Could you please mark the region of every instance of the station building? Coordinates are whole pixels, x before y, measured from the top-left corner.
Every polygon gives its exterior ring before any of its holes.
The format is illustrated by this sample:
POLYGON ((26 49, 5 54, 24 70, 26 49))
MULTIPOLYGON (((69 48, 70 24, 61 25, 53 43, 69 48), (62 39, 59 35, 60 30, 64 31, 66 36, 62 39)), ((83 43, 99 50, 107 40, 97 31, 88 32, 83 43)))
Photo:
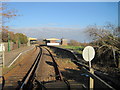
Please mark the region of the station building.
POLYGON ((42 40, 45 41, 45 45, 53 45, 51 46, 58 45, 67 45, 67 39, 62 39, 52 38, 48 38, 50 39, 46 39, 42 40))
POLYGON ((37 38, 28 37, 28 43, 27 43, 29 47, 31 44, 36 44, 37 42, 37 38))

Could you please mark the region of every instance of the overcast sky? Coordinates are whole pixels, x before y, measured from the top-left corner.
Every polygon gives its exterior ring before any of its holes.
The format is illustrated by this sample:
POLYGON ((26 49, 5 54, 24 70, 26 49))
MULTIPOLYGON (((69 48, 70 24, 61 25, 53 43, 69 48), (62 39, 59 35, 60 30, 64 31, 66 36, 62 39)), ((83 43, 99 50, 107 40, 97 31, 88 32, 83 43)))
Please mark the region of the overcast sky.
MULTIPOLYGON (((90 40, 84 32, 84 29, 89 25, 93 25, 95 24, 100 26, 104 25, 108 22, 110 22, 113 24, 117 25, 118 23, 118 3, 116 2, 9 2, 8 5, 9 8, 14 8, 19 11, 16 13, 20 14, 20 16, 15 18, 16 19, 11 20, 11 22, 7 23, 11 28, 12 31, 17 32, 21 32, 25 34, 30 37, 43 38, 53 38, 51 37, 58 38, 62 38, 73 39, 81 42, 88 41, 90 40)), ((109 0, 107 1, 111 1, 113 0, 109 0)))

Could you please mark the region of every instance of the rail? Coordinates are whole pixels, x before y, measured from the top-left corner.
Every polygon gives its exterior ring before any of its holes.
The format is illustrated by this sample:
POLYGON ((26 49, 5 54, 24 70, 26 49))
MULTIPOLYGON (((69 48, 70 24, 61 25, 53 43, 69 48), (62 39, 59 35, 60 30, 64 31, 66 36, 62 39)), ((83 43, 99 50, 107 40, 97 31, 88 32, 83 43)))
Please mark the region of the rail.
POLYGON ((40 48, 40 51, 36 58, 35 62, 33 64, 26 75, 23 79, 20 85, 17 86, 17 90, 22 90, 20 89, 25 90, 27 90, 25 89, 31 88, 32 84, 31 81, 32 83, 35 76, 35 72, 39 62, 42 55, 42 48, 40 48), (28 88, 28 86, 29 86, 29 87, 28 88))
MULTIPOLYGON (((36 58, 36 59, 31 67, 28 72, 25 76, 21 82, 17 87, 16 89, 19 90, 23 90, 30 89, 34 88, 34 83, 37 83, 37 86, 40 90, 40 88, 45 89, 46 89, 46 88, 42 82, 37 80, 35 77, 36 76, 35 73, 40 61, 41 61, 42 53, 43 53, 42 50, 43 48, 40 47, 40 51, 36 58)), ((64 81, 64 82, 69 89, 70 87, 70 85, 68 81, 63 78, 61 72, 60 72, 57 64, 52 54, 49 50, 50 49, 45 48, 49 53, 51 57, 54 64, 55 76, 55 77, 57 81, 64 81)), ((46 83, 48 83, 47 81, 46 83)))
POLYGON ((46 48, 45 48, 49 53, 53 61, 55 70, 56 76, 56 80, 62 80, 62 76, 58 68, 58 67, 57 63, 56 63, 54 58, 50 51, 46 48))
POLYGON ((59 69, 58 65, 55 60, 52 54, 49 49, 45 48, 49 53, 53 61, 54 65, 54 67, 56 75, 56 80, 65 81, 63 82, 67 85, 68 89, 69 90, 70 88, 70 83, 64 78, 63 78, 62 74, 59 69))

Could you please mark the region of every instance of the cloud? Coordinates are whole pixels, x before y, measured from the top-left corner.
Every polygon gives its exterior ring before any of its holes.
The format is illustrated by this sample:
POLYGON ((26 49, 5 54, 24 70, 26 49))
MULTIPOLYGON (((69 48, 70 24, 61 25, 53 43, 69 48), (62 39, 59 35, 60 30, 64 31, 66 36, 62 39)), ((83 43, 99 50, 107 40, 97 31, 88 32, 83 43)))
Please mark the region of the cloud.
POLYGON ((70 40, 71 39, 76 40, 80 42, 89 41, 86 37, 85 32, 84 34, 84 29, 76 28, 70 28, 56 27, 30 27, 26 28, 28 27, 24 27, 22 28, 16 28, 12 29, 13 32, 18 33, 23 33, 30 37, 35 37, 40 39, 43 38, 60 38, 58 39, 63 38, 65 38, 70 40))

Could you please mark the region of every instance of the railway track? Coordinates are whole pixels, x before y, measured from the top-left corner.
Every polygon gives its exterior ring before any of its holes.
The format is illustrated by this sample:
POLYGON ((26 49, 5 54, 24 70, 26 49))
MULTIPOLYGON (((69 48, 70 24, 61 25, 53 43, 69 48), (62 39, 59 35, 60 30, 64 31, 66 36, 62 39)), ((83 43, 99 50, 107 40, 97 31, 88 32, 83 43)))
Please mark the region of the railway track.
POLYGON ((43 90, 45 89, 46 90, 50 88, 66 88, 67 90, 70 89, 70 86, 68 81, 63 78, 61 72, 60 72, 57 64, 55 60, 53 55, 52 54, 49 50, 50 49, 38 47, 40 48, 40 50, 36 58, 36 59, 27 73, 24 77, 19 83, 17 87, 15 89, 19 90, 38 89, 43 89, 43 90), (41 69, 46 70, 51 70, 49 74, 48 72, 50 71, 42 72, 44 71, 41 71, 41 69), (49 78, 50 79, 45 80, 47 76, 48 79, 49 78), (42 75, 42 79, 41 80, 41 75, 42 75), (48 74, 48 75, 45 73, 47 72, 48 74), (49 64, 53 63, 52 64, 52 65, 49 64), (43 75, 41 74, 45 74, 43 75))
POLYGON ((32 88, 32 83, 34 79, 35 75, 35 72, 39 62, 42 55, 42 48, 40 48, 40 51, 37 56, 35 61, 28 72, 25 76, 21 82, 21 84, 17 86, 17 88, 18 90, 21 89, 28 89, 32 88))
POLYGON ((62 53, 64 54, 60 53, 57 55, 61 54, 59 55, 64 56, 65 53, 69 55, 70 56, 72 56, 68 58, 71 58, 72 62, 74 62, 77 66, 81 68, 82 67, 84 68, 82 70, 86 73, 81 74, 84 75, 86 77, 91 77, 95 80, 96 84, 95 83, 95 88, 100 88, 114 90, 119 88, 120 87, 114 84, 119 82, 117 81, 113 81, 115 82, 111 81, 114 79, 110 80, 109 77, 109 76, 102 74, 104 73, 99 73, 99 71, 94 70, 94 74, 91 74, 89 71, 89 66, 85 64, 85 62, 78 59, 77 56, 73 51, 61 48, 52 46, 47 46, 50 48, 55 52, 57 51, 58 54, 58 50, 60 52, 64 52, 62 53))
POLYGON ((58 64, 57 64, 55 59, 53 58, 55 57, 48 48, 44 47, 39 47, 39 52, 36 58, 31 66, 28 71, 22 79, 23 80, 17 80, 17 76, 16 75, 16 80, 19 81, 18 85, 14 88, 18 90, 39 89, 43 90, 52 89, 60 89, 58 88, 68 90, 72 89, 71 90, 76 88, 79 89, 84 89, 86 88, 83 84, 79 84, 73 81, 68 81, 64 78, 63 78, 62 74, 64 74, 60 72, 58 64))
POLYGON ((36 76, 34 84, 34 87, 38 89, 39 87, 39 89, 41 88, 46 90, 48 89, 61 88, 68 89, 66 90, 70 89, 70 86, 68 81, 63 78, 61 72, 60 72, 57 64, 54 58, 54 57, 48 48, 42 48, 43 50, 43 54, 41 58, 41 62, 40 60, 39 65, 37 69, 36 76), (47 58, 46 56, 47 54, 47 58), (46 73, 47 71, 47 75, 46 73))

